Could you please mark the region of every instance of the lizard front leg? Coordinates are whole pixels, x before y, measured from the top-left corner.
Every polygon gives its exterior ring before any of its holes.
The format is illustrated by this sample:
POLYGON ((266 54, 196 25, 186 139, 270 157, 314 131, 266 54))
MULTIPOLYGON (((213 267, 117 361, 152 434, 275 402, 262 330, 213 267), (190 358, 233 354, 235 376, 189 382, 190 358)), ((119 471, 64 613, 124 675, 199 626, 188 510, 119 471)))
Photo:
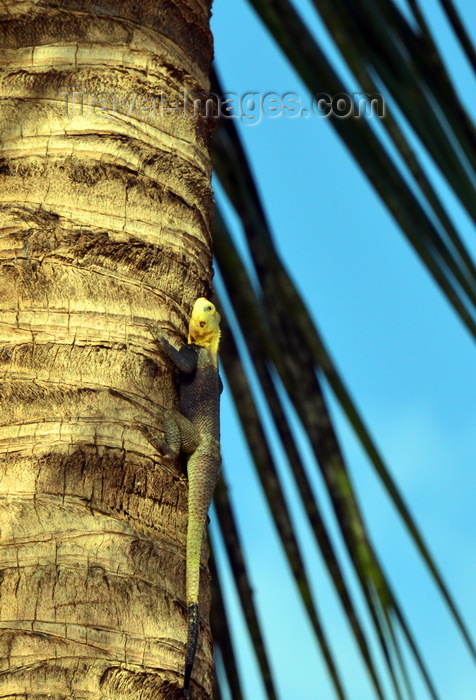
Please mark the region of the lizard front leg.
POLYGON ((159 328, 154 326, 149 326, 149 330, 159 346, 162 350, 169 358, 177 368, 181 374, 190 374, 195 371, 197 364, 197 359, 196 354, 189 345, 184 345, 178 350, 170 343, 166 337, 161 334, 159 328))

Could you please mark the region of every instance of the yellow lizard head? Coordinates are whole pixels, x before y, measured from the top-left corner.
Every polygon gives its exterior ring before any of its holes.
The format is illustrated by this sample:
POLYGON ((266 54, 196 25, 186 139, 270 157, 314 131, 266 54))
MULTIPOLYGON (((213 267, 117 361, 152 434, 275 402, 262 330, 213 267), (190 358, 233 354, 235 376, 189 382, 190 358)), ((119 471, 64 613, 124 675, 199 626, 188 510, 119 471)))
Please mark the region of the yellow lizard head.
POLYGON ((220 337, 220 327, 219 329, 220 315, 213 304, 204 297, 196 299, 192 312, 189 325, 188 343, 193 343, 208 350, 212 356, 215 366, 217 366, 217 355, 220 337))

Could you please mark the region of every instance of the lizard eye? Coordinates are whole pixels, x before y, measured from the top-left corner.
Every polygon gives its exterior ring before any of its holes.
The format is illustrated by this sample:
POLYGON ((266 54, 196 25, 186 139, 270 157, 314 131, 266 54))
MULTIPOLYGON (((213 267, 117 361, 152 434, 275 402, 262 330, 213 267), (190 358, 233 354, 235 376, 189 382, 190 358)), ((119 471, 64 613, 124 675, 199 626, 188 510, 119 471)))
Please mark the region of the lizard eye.
POLYGON ((211 306, 206 306, 205 309, 205 311, 212 311, 213 309, 213 307, 211 306))
POLYGON ((200 327, 201 327, 203 328, 206 324, 206 322, 202 321, 200 323, 200 327))

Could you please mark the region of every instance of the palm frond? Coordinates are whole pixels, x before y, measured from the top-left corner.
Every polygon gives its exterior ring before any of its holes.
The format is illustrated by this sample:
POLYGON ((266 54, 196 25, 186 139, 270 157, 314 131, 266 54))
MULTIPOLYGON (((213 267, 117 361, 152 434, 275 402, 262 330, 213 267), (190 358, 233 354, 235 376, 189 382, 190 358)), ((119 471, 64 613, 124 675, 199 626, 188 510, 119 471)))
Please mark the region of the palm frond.
MULTIPOLYGON (((303 362, 311 363, 315 370, 322 369, 349 420, 353 426, 382 482, 416 544, 476 659, 476 649, 459 613, 420 533, 369 433, 339 375, 304 303, 284 268, 274 248, 271 236, 240 141, 232 122, 226 121, 220 123, 214 144, 214 163, 217 173, 240 217, 247 235, 258 276, 271 280, 262 284, 269 284, 269 308, 262 315, 261 319, 255 318, 245 337, 249 337, 265 327, 265 318, 274 314, 274 322, 276 330, 285 322, 293 322, 293 329, 282 329, 279 336, 282 344, 276 344, 276 336, 270 333, 266 347, 262 346, 261 350, 271 354, 273 361, 279 363, 291 338, 296 338, 297 347, 288 349, 290 353, 301 353, 304 346, 308 354, 303 362)), ((246 289, 244 265, 237 273, 240 262, 236 250, 233 258, 233 242, 218 211, 214 230, 215 252, 219 268, 226 264, 225 280, 233 280, 233 275, 240 274, 239 282, 230 294, 237 308, 238 291, 246 289)), ((249 293, 245 313, 242 298, 237 314, 245 325, 247 317, 256 316, 257 299, 249 293)), ((309 408, 304 404, 304 416, 308 415, 309 408)), ((319 391, 314 385, 314 391, 319 391)))
MULTIPOLYGON (((342 1, 338 3, 318 2, 317 7, 344 52, 344 41, 350 68, 358 76, 378 76, 380 91, 386 90, 386 112, 390 110, 390 97, 396 103, 472 218, 476 220, 474 189, 476 181, 476 138, 472 124, 454 90, 433 43, 416 33, 392 3, 382 0, 367 0, 356 9, 355 3, 342 1)), ((330 115, 331 123, 395 218, 405 235, 472 335, 476 338, 475 269, 465 245, 452 226, 444 228, 450 217, 439 202, 434 209, 431 204, 436 194, 429 192, 430 202, 425 196, 428 186, 420 187, 421 175, 408 143, 404 144, 393 127, 388 127, 411 167, 402 174, 400 166, 392 159, 387 145, 365 119, 342 119, 330 115), (415 179, 412 173, 416 166, 415 179)), ((351 93, 288 0, 249 0, 312 94, 325 93, 332 95, 351 93)))
POLYGON ((312 595, 304 564, 304 560, 298 543, 284 493, 268 440, 245 372, 234 341, 227 327, 226 316, 222 314, 223 339, 221 356, 224 370, 240 419, 263 489, 299 592, 322 652, 337 694, 339 698, 345 698, 342 682, 317 607, 312 595))
MULTIPOLYGON (((243 262, 218 206, 213 229, 216 262, 227 294, 220 307, 232 310, 232 331, 241 333, 242 344, 233 341, 226 322, 223 351, 224 369, 260 479, 298 587, 311 619, 338 696, 346 697, 337 667, 313 601, 300 546, 293 533, 293 524, 253 392, 258 391, 265 399, 279 442, 300 495, 301 503, 377 695, 382 700, 388 697, 355 594, 354 582, 346 578, 341 542, 348 553, 396 698, 415 698, 406 661, 409 649, 432 698, 439 696, 397 596, 374 547, 337 436, 323 385, 325 379, 347 418, 458 627, 472 656, 476 659, 476 646, 415 522, 338 371, 312 317, 280 259, 239 137, 232 120, 220 119, 213 141, 213 163, 224 192, 240 221, 249 257, 243 262), (334 522, 327 521, 309 480, 310 469, 319 469, 333 508, 334 522), (305 461, 290 414, 291 405, 312 448, 313 462, 305 461), (256 381, 252 388, 245 374, 251 365, 256 381), (341 538, 337 543, 332 526, 337 523, 341 538)), ((352 0, 315 0, 316 7, 356 79, 367 93, 385 92, 386 115, 382 122, 385 136, 365 120, 332 118, 332 123, 470 333, 476 338, 476 266, 419 154, 424 150, 439 168, 462 205, 475 222, 476 140, 473 126, 450 81, 443 62, 416 0, 409 2, 415 20, 413 24, 388 0, 364 0, 357 10, 352 0), (405 135, 413 129, 412 140, 405 135), (411 147, 417 137, 418 148, 411 147)), ((311 93, 348 93, 346 86, 288 0, 249 0, 311 93)), ((470 43, 450 7, 453 25, 470 60, 470 43)), ((212 88, 216 94, 224 94, 215 74, 212 88)), ((254 648, 261 654, 259 639, 254 648)))
MULTIPOLYGON (((229 274, 228 268, 223 269, 225 283, 246 342, 253 337, 252 327, 260 329, 254 341, 266 335, 265 345, 271 352, 265 356, 268 363, 272 362, 283 383, 308 435, 318 463, 321 468, 338 521, 372 618, 398 697, 402 697, 398 679, 406 671, 395 668, 395 659, 401 659, 392 620, 397 619, 403 622, 403 617, 367 535, 346 467, 329 417, 324 398, 308 356, 304 359, 302 349, 295 345, 290 349, 286 347, 286 338, 293 335, 287 328, 281 329, 280 325, 293 311, 285 304, 279 305, 277 314, 263 309, 257 297, 253 299, 250 281, 246 285, 242 267, 237 276, 229 274), (310 371, 303 373, 305 366, 310 371)), ((375 666, 368 653, 368 646, 363 640, 362 629, 352 616, 355 606, 347 607, 345 601, 350 599, 348 586, 342 576, 337 587, 343 605, 379 697, 384 697, 375 666)), ((221 249, 225 250, 229 260, 233 246, 229 235, 224 242, 217 230, 221 219, 217 214, 214 226, 215 249, 218 266, 222 272, 221 249)), ((312 494, 301 490, 304 507, 316 532, 316 520, 310 518, 321 510, 312 494)), ((317 539, 331 574, 335 563, 324 544, 333 541, 327 526, 317 539)), ((408 627, 404 627, 429 686, 432 697, 437 696, 408 627)), ((273 491, 268 490, 273 513, 281 514, 282 500, 276 501, 277 481, 273 481, 273 491)), ((236 378, 239 373, 239 366, 236 362, 227 372, 226 367, 229 345, 222 349, 226 376, 236 378)), ((253 453, 262 454, 265 437, 262 432, 255 440, 248 440, 253 453)), ((245 432, 249 429, 244 421, 249 420, 241 407, 241 397, 233 393, 245 432)), ((260 347, 254 358, 264 354, 264 348, 260 347)), ((298 487, 303 481, 297 478, 298 487)), ((277 474, 274 469, 272 473, 276 479, 277 474)))
POLYGON ((475 72, 476 72, 476 53, 475 49, 460 17, 460 16, 451 0, 439 0, 442 6, 467 57, 475 72))

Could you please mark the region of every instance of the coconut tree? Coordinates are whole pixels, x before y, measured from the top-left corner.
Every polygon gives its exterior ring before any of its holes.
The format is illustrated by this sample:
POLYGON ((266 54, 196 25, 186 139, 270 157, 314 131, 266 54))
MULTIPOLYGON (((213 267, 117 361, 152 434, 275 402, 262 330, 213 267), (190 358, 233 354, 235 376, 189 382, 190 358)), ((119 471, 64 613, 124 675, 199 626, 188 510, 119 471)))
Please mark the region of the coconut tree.
MULTIPOLYGON (((414 673, 407 668, 408 652, 419 669, 428 697, 441 697, 396 593, 374 546, 332 422, 323 384, 327 382, 353 429, 460 630, 470 656, 475 659, 475 647, 465 623, 419 529, 343 381, 321 335, 276 250, 271 229, 237 130, 231 120, 220 120, 214 143, 214 162, 227 202, 227 215, 219 211, 214 222, 215 253, 227 299, 241 329, 244 343, 226 350, 222 359, 235 401, 241 405, 247 440, 256 457, 258 473, 310 621, 321 647, 337 697, 352 697, 339 672, 346 660, 333 657, 305 569, 306 554, 290 534, 293 530, 285 492, 290 482, 278 477, 271 441, 264 441, 264 422, 270 418, 289 463, 291 478, 300 494, 300 502, 352 630, 376 697, 413 697, 414 673), (373 627, 394 691, 388 691, 359 605, 355 605, 353 581, 344 574, 345 561, 335 543, 331 521, 324 517, 311 483, 313 468, 321 473, 373 627), (235 235, 230 235, 230 204, 247 244, 246 258, 240 259, 235 235), (251 387, 237 371, 238 357, 254 364, 255 376, 251 387), (291 404, 309 441, 315 462, 303 447, 290 408, 291 404), (267 417, 258 406, 264 396, 270 407, 267 417)), ((343 1, 313 3, 362 93, 385 96, 385 119, 377 120, 353 119, 334 110, 329 119, 471 335, 475 336, 476 268, 455 221, 449 202, 434 185, 432 165, 436 165, 467 215, 474 221, 475 130, 448 72, 418 2, 411 2, 402 11, 394 2, 379 1, 358 3, 343 1)), ((346 98, 353 92, 335 67, 332 51, 327 56, 292 4, 285 0, 249 1, 312 95, 346 98)), ((257 652, 264 678, 270 680, 263 646, 246 591, 245 578, 236 535, 226 530, 229 556, 257 652)), ((463 23, 451 2, 442 4, 470 65, 474 67, 474 50, 463 23)), ((223 530, 230 514, 226 510, 219 522, 223 530)), ((274 697, 275 689, 268 683, 268 697, 274 697)), ((217 496, 217 513, 222 506, 217 496)))
MULTIPOLYGON (((2 361, 1 592, 2 696, 43 697, 176 697, 183 669, 186 616, 184 609, 184 547, 186 528, 186 485, 180 465, 161 460, 139 430, 143 424, 161 427, 160 408, 174 406, 175 393, 172 372, 157 355, 147 324, 156 323, 173 338, 184 332, 195 297, 210 294, 212 197, 210 187, 209 120, 189 118, 182 94, 202 93, 207 88, 211 54, 208 5, 106 3, 101 10, 91 3, 41 3, 33 4, 4 4, 1 20, 2 73, 1 276, 2 361)), ((212 662, 211 637, 204 628, 196 666, 197 698, 210 696, 212 662)), ((209 599, 206 589, 202 597, 204 622, 209 599)))
MULTIPOLYGON (((2 694, 6 696, 181 698, 186 632, 184 585, 187 487, 182 465, 162 458, 144 436, 144 426, 161 431, 164 410, 177 406, 174 376, 166 359, 158 353, 148 326, 154 323, 173 341, 183 340, 193 300, 212 294, 211 204, 209 138, 214 122, 207 100, 211 51, 208 3, 66 3, 4 4, 1 17, 1 173, 2 465, 0 481, 2 694)), ((213 218, 214 254, 223 279, 223 333, 222 366, 241 419, 279 536, 338 698, 349 697, 312 593, 253 387, 258 379, 309 522, 377 698, 412 697, 405 656, 412 653, 431 698, 439 695, 367 529, 322 387, 324 376, 349 419, 473 655, 475 650, 463 619, 411 515, 350 396, 311 317, 279 257, 234 122, 217 118, 212 157, 223 189, 241 221, 251 264, 243 264, 220 207, 213 218), (309 482, 309 468, 321 472, 365 608, 359 607, 334 539, 309 482), (305 464, 290 415, 290 404, 310 441, 313 464, 305 464), (254 362, 252 387, 237 335, 239 328, 254 362)), ((411 24, 390 0, 367 0, 357 12, 351 0, 315 4, 362 89, 392 97, 470 214, 474 217, 474 131, 449 79, 417 3, 411 2, 411 24)), ((406 168, 404 177, 383 141, 366 121, 333 118, 334 125, 468 329, 475 335, 475 268, 468 251, 391 110, 383 122, 406 168)), ((345 85, 288 0, 252 0, 253 6, 312 93, 346 94, 345 85)), ((200 640, 192 685, 193 699, 220 697, 228 684, 234 698, 242 697, 226 608, 213 558, 211 564, 214 587, 212 626, 223 669, 212 691, 212 639, 209 627, 210 581, 203 552, 200 640)), ((217 489, 215 510, 269 698, 277 697, 225 481, 217 489)), ((451 3, 445 2, 469 58, 472 48, 451 3)), ((223 91, 215 76, 212 90, 219 98, 223 91)))

